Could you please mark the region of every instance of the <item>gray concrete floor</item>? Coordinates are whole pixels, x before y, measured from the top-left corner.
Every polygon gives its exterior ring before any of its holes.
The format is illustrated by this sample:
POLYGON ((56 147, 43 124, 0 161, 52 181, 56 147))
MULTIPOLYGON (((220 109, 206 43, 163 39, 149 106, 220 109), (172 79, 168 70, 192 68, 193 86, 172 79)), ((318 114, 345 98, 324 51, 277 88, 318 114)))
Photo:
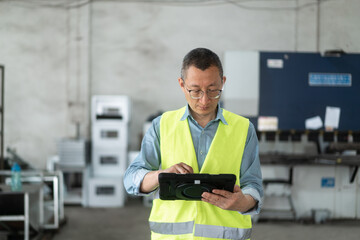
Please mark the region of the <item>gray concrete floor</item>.
MULTIPOLYGON (((150 239, 150 233, 147 221, 150 212, 150 208, 143 206, 140 198, 132 198, 127 201, 125 208, 86 208, 71 206, 65 207, 65 214, 68 222, 60 229, 53 239, 56 240, 97 240, 101 239, 112 240, 145 240, 150 239)), ((253 229, 252 240, 320 240, 338 239, 355 240, 360 239, 360 221, 337 221, 318 225, 293 222, 259 222, 254 224, 253 229)))

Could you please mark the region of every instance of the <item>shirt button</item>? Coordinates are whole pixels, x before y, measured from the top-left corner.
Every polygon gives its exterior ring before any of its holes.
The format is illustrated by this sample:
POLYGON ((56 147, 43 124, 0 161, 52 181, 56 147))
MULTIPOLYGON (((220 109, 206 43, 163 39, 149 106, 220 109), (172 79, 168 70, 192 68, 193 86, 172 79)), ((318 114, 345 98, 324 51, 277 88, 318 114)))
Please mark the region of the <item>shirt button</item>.
POLYGON ((201 150, 200 152, 201 156, 203 153, 201 150))
POLYGON ((204 130, 202 130, 201 134, 204 134, 204 130))

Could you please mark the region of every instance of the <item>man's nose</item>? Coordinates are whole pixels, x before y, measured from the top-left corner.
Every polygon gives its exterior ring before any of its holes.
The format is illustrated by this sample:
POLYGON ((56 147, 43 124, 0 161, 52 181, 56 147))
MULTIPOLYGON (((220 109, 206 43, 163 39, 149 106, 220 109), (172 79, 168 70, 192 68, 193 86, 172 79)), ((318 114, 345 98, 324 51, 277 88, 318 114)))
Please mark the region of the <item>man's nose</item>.
POLYGON ((210 101, 210 99, 207 94, 207 92, 204 92, 204 93, 200 99, 198 100, 202 103, 205 103, 209 101, 210 101))

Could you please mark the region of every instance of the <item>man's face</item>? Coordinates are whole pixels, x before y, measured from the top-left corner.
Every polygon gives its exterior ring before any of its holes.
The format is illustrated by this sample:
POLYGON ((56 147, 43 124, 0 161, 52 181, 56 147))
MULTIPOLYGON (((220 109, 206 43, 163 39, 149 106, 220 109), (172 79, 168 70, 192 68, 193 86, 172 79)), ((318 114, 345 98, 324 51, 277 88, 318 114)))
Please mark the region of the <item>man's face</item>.
POLYGON ((207 69, 203 71, 199 69, 194 66, 190 66, 187 71, 184 81, 180 78, 178 80, 180 85, 185 95, 187 101, 193 113, 202 117, 210 116, 214 114, 219 100, 221 98, 213 99, 209 98, 207 91, 212 91, 221 90, 227 78, 223 77, 223 81, 221 81, 221 77, 219 76, 219 72, 218 67, 212 66, 207 69), (199 99, 193 99, 190 95, 189 90, 193 92, 200 90, 204 92, 203 96, 199 99))

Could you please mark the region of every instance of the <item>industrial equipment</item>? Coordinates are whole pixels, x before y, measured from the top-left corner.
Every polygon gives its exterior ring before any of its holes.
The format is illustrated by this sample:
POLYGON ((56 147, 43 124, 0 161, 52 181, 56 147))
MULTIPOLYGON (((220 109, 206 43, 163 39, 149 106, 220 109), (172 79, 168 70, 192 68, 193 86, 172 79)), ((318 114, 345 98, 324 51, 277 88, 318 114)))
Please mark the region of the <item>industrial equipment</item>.
POLYGON ((225 53, 225 74, 229 80, 224 92, 224 105, 226 109, 249 118, 258 131, 259 148, 265 191, 264 206, 259 218, 314 219, 360 219, 360 178, 357 173, 360 162, 360 112, 353 107, 360 105, 360 69, 360 54, 339 52, 338 54, 325 54, 306 52, 248 52, 233 51, 225 53))
POLYGON ((90 176, 87 187, 88 197, 88 206, 93 207, 116 207, 123 206, 126 197, 122 184, 122 177, 126 170, 128 161, 128 126, 130 119, 130 100, 128 96, 116 95, 97 95, 92 97, 92 109, 91 113, 92 125, 92 159, 90 176))

